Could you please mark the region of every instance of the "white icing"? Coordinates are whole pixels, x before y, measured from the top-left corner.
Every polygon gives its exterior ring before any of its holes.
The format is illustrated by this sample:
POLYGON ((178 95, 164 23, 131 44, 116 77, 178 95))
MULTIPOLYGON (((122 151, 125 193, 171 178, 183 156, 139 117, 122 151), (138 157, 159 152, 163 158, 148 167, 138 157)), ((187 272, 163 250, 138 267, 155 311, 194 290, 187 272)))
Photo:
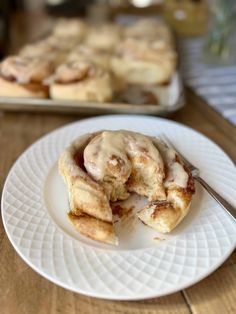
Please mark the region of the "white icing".
POLYGON ((157 138, 153 138, 153 140, 159 150, 160 151, 166 166, 167 166, 168 172, 164 182, 164 186, 167 188, 171 186, 178 186, 183 188, 187 188, 188 178, 188 174, 185 170, 182 164, 176 161, 176 153, 173 149, 169 147, 159 139, 157 138))
POLYGON ((127 181, 131 171, 131 165, 126 154, 125 149, 125 144, 122 132, 113 132, 105 131, 100 135, 99 135, 92 140, 86 147, 84 151, 84 162, 85 167, 92 177, 97 180, 101 180, 107 175, 117 175, 114 173, 110 173, 109 164, 112 164, 113 166, 117 166, 120 160, 121 165, 120 170, 127 181))
POLYGON ((168 175, 164 183, 165 187, 167 187, 167 188, 173 185, 175 185, 179 186, 183 188, 186 188, 188 180, 188 175, 181 164, 177 162, 175 162, 171 164, 168 172, 168 175))
POLYGON ((103 181, 110 182, 109 180, 116 178, 117 182, 125 184, 129 178, 132 170, 135 169, 146 176, 158 181, 160 185, 167 189, 171 187, 176 187, 187 188, 188 174, 185 170, 182 164, 178 161, 176 153, 174 150, 166 146, 160 139, 148 137, 141 134, 128 131, 121 130, 119 131, 104 131, 91 140, 84 150, 84 164, 86 169, 92 178, 97 181, 103 181), (146 168, 143 161, 146 157, 148 161, 148 165, 146 168), (164 170, 164 163, 167 170, 165 175, 164 170), (155 177, 153 176, 154 172, 156 173, 155 177))
POLYGON ((84 155, 85 167, 92 177, 96 180, 102 180, 106 175, 110 176, 117 177, 125 183, 128 179, 132 169, 132 160, 136 157, 141 155, 146 158, 151 162, 159 169, 163 172, 163 161, 158 151, 153 144, 151 138, 145 136, 137 133, 126 131, 104 131, 90 142, 84 150, 84 155))

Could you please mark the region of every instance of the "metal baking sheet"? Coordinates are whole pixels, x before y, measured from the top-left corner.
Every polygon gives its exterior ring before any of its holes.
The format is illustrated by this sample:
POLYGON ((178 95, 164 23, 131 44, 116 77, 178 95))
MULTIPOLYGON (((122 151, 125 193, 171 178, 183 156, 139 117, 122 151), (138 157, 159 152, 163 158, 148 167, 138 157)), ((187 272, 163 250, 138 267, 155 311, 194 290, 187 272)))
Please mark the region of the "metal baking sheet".
POLYGON ((179 109, 184 106, 185 101, 182 81, 178 71, 173 76, 171 82, 166 86, 158 86, 158 92, 159 104, 141 104, 117 102, 108 102, 104 103, 77 101, 60 100, 44 99, 28 98, 6 97, 0 97, 0 110, 6 111, 29 112, 40 112, 69 113, 85 115, 98 114, 119 113, 135 114, 166 115, 179 109))

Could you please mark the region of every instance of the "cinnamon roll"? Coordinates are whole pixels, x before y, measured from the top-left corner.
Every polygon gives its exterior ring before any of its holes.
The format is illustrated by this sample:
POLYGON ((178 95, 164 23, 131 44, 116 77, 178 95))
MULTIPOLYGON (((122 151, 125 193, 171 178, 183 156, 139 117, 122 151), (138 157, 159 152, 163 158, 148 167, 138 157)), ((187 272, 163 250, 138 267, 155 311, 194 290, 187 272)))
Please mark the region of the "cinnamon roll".
POLYGON ((57 21, 52 32, 53 35, 61 39, 70 38, 76 38, 79 43, 85 36, 87 32, 87 27, 86 22, 80 19, 73 18, 69 19, 61 18, 57 20, 57 21))
POLYGON ((163 21, 155 19, 148 18, 144 18, 139 20, 135 23, 131 25, 126 27, 124 30, 124 37, 128 38, 132 38, 149 40, 154 41, 152 40, 158 41, 160 45, 167 47, 167 46, 171 47, 173 44, 173 40, 171 32, 169 28, 163 21))
POLYGON ((128 199, 130 193, 134 192, 148 199, 148 204, 137 214, 139 219, 149 226, 163 233, 171 231, 185 216, 188 212, 194 190, 194 183, 191 174, 181 162, 177 154, 158 139, 133 132, 124 130, 117 131, 102 131, 82 136, 72 143, 59 158, 59 170, 69 188, 70 218, 72 222, 81 233, 95 240, 117 245, 118 241, 113 228, 111 202, 128 199))
POLYGON ((78 46, 74 48, 71 52, 68 57, 68 61, 93 60, 93 63, 106 69, 109 70, 110 66, 110 55, 108 52, 101 49, 96 48, 84 45, 78 45, 78 46))
POLYGON ((19 55, 23 57, 41 57, 43 56, 47 58, 49 54, 49 56, 50 56, 56 53, 57 53, 57 49, 52 45, 51 46, 47 40, 42 40, 40 41, 25 45, 19 52, 19 55))
POLYGON ((72 37, 60 38, 52 35, 52 36, 47 37, 45 40, 46 43, 55 49, 59 52, 63 52, 67 54, 78 45, 78 41, 76 38, 72 37))
POLYGON ((100 102, 109 101, 112 97, 112 85, 109 73, 104 69, 95 65, 87 60, 82 60, 80 61, 68 62, 59 66, 56 70, 51 82, 50 89, 50 94, 51 98, 56 99, 68 99, 73 100, 92 101, 96 101, 100 102))
POLYGON ((0 96, 25 97, 31 97, 44 98, 48 97, 48 87, 44 84, 44 80, 45 80, 54 72, 54 67, 50 61, 46 59, 38 58, 33 58, 17 56, 12 56, 7 58, 1 63, 0 68, 0 96))
POLYGON ((47 39, 26 45, 19 51, 19 55, 22 57, 33 58, 40 58, 47 59, 51 62, 56 66, 57 65, 64 60, 64 56, 62 56, 60 51, 58 50, 56 46, 51 44, 47 39))
POLYGON ((120 41, 122 34, 122 30, 121 26, 113 24, 101 24, 103 25, 98 25, 90 28, 86 37, 85 40, 86 45, 96 48, 112 52, 120 41))
POLYGON ((67 54, 68 56, 68 51, 74 47, 77 43, 72 40, 67 40, 69 39, 60 40, 59 38, 52 36, 50 36, 45 39, 25 46, 19 51, 19 55, 24 57, 37 58, 42 58, 46 59, 50 61, 56 66, 57 66, 66 60, 67 54))
POLYGON ((176 67, 176 53, 172 50, 161 47, 158 41, 148 41, 140 39, 129 38, 121 42, 111 60, 111 69, 117 77, 130 84, 151 85, 163 84, 169 81, 176 67))

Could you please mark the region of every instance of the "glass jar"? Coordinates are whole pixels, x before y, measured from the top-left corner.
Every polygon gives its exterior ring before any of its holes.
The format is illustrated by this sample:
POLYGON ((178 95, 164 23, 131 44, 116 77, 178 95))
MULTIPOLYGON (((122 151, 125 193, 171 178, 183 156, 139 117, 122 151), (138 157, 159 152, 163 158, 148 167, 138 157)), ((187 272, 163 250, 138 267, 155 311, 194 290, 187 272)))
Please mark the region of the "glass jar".
POLYGON ((236 5, 235 0, 213 0, 211 7, 211 22, 209 26, 209 30, 206 39, 204 47, 204 59, 207 63, 222 64, 231 64, 236 62, 236 35, 235 31, 236 27, 236 5))

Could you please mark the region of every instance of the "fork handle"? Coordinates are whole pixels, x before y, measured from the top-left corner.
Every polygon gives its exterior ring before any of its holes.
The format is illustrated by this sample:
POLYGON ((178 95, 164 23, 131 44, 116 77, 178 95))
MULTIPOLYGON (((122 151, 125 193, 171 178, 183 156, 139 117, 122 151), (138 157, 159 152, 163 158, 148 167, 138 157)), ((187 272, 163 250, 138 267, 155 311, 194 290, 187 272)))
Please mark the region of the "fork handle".
POLYGON ((212 188, 201 178, 201 177, 197 176, 195 178, 209 193, 226 211, 236 222, 236 209, 228 202, 221 196, 212 188))

